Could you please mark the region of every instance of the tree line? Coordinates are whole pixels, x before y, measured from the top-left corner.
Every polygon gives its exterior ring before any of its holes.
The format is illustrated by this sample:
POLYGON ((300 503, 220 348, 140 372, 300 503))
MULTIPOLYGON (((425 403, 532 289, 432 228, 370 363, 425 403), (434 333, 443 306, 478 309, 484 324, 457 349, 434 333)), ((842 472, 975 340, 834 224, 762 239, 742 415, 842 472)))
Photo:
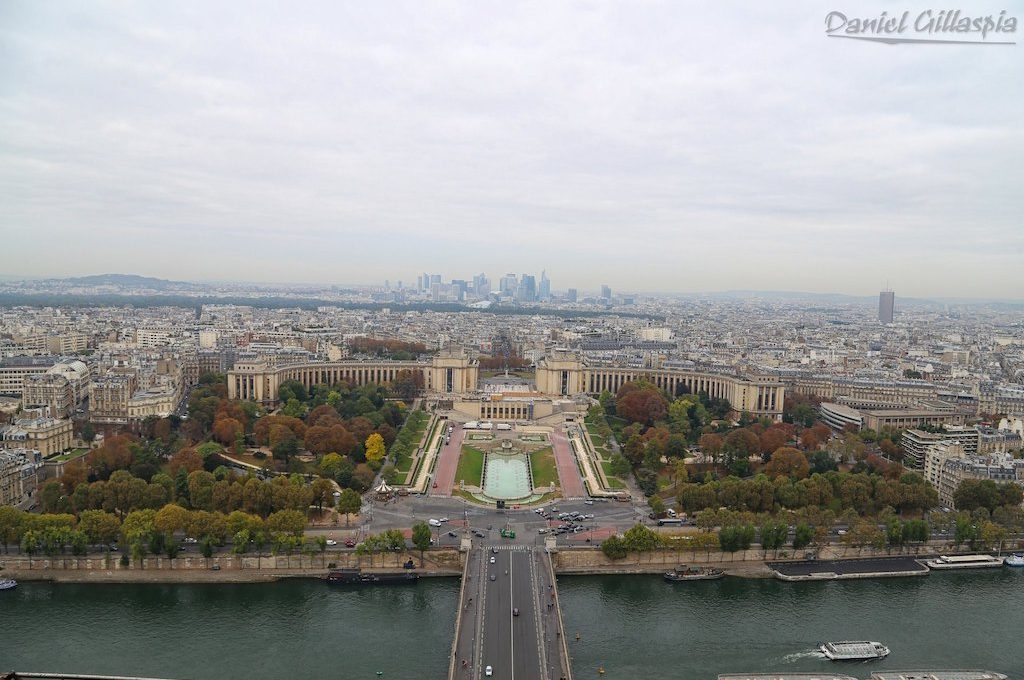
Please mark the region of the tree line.
MULTIPOLYGON (((121 545, 123 560, 130 554, 137 560, 148 554, 163 554, 172 559, 180 553, 183 539, 195 541, 205 557, 211 556, 217 546, 224 546, 230 541, 234 553, 243 554, 255 548, 261 553, 268 545, 273 552, 288 552, 306 545, 303 538, 306 521, 305 513, 297 510, 280 510, 265 517, 238 510, 228 513, 203 510, 190 510, 175 504, 168 504, 157 510, 150 508, 132 511, 123 516, 103 510, 85 510, 80 513, 32 514, 8 506, 0 507, 0 541, 6 554, 11 545, 18 546, 24 554, 54 556, 69 553, 77 556, 86 555, 90 546, 98 546, 109 553, 115 543, 121 545)), ((326 548, 325 541, 319 549, 326 548)))

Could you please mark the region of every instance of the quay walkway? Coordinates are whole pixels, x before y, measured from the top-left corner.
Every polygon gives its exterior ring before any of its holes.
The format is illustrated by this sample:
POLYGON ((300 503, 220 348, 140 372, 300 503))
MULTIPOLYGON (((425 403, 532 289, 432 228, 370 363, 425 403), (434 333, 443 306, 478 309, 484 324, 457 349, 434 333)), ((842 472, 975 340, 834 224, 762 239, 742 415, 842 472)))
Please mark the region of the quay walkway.
POLYGON ((448 680, 469 680, 483 677, 489 665, 496 680, 572 680, 572 675, 561 615, 552 561, 545 549, 515 544, 474 546, 468 554, 463 578, 448 680))

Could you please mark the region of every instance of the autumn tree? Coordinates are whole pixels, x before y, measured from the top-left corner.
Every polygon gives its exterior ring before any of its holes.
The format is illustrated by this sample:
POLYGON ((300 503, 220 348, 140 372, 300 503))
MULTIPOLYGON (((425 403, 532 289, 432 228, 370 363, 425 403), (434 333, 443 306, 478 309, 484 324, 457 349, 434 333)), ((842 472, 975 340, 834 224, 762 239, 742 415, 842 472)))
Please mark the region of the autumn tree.
POLYGON ((134 440, 126 435, 116 435, 106 439, 102 445, 88 454, 88 466, 91 473, 100 479, 107 479, 115 470, 125 470, 131 465, 132 457, 130 446, 134 440))
POLYGON ((288 430, 297 438, 301 440, 305 436, 307 428, 306 424, 300 419, 281 415, 268 415, 257 420, 253 428, 253 436, 256 443, 261 446, 271 445, 270 438, 270 431, 273 426, 281 426, 288 430))
POLYGON ((187 527, 190 515, 188 510, 178 505, 172 504, 168 504, 158 510, 154 518, 154 528, 159 531, 165 534, 172 534, 177 531, 182 531, 187 527))
POLYGON ((318 510, 322 512, 324 504, 330 505, 333 499, 334 487, 329 480, 321 478, 316 478, 310 486, 312 493, 312 503, 318 510))
POLYGON ((244 432, 244 427, 240 421, 230 417, 218 417, 213 424, 213 434, 216 440, 226 446, 232 446, 238 437, 242 436, 244 432))
POLYGON ((368 461, 374 464, 380 463, 386 455, 386 451, 383 438, 379 433, 374 432, 368 436, 365 442, 365 454, 368 461))
POLYGON ((357 440, 343 425, 334 425, 329 427, 314 426, 307 430, 304 442, 306 449, 315 454, 322 455, 329 453, 337 453, 343 455, 350 455, 357 448, 357 440))
POLYGON ((788 434, 784 430, 780 428, 771 427, 764 431, 759 438, 760 453, 764 456, 770 456, 777 450, 786 445, 789 438, 788 434))
POLYGON ((782 476, 797 479, 803 479, 809 474, 810 466, 808 459, 801 451, 790 447, 783 447, 778 449, 773 453, 770 461, 766 464, 764 471, 768 476, 773 478, 782 476))
POLYGON ((185 447, 174 454, 170 459, 168 466, 168 472, 172 477, 178 474, 179 470, 184 469, 187 474, 203 468, 203 461, 200 455, 191 447, 185 447))
POLYGON ((712 460, 717 463, 724 446, 724 441, 720 435, 712 433, 708 433, 701 436, 698 442, 703 454, 711 456, 712 460))
POLYGON ((342 419, 337 410, 327 403, 314 408, 306 417, 306 423, 307 427, 319 426, 328 427, 337 424, 342 424, 342 419))
POLYGON ((121 524, 116 515, 100 510, 86 510, 79 513, 78 529, 85 533, 89 544, 108 546, 116 541, 120 532, 121 524))
POLYGON ((647 425, 651 425, 657 421, 665 419, 668 413, 668 400, 658 389, 651 385, 640 385, 633 383, 627 383, 620 390, 616 399, 616 411, 617 415, 631 422, 647 425))

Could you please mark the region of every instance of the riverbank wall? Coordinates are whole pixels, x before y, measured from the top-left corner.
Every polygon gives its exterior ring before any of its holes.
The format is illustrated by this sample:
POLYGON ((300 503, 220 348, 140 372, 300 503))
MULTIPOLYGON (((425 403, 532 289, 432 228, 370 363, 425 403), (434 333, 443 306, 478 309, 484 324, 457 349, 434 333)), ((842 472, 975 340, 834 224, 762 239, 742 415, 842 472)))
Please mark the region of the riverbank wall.
MULTIPOLYGON (((412 560, 417 573, 424 577, 440 576, 457 577, 463 573, 466 554, 455 548, 437 548, 425 551, 422 556, 418 551, 361 555, 349 550, 313 554, 264 556, 219 555, 209 558, 194 555, 180 556, 174 559, 158 556, 147 556, 140 562, 122 566, 120 553, 52 557, 0 554, 0 575, 21 580, 49 580, 70 582, 257 582, 299 577, 322 578, 332 568, 357 568, 367 571, 403 571, 408 560, 412 560)), ((804 562, 781 550, 778 555, 754 549, 732 553, 670 550, 665 549, 629 554, 619 559, 610 559, 597 547, 564 548, 551 553, 553 567, 557 575, 661 574, 680 564, 711 566, 724 570, 730 576, 749 578, 773 578, 777 576, 770 563, 804 563, 810 565, 807 574, 796 574, 792 580, 832 580, 846 570, 845 578, 872 578, 886 575, 887 570, 833 569, 827 560, 858 562, 874 559, 890 559, 898 556, 882 551, 866 550, 855 558, 846 555, 844 550, 822 549, 814 562, 804 562), (819 573, 811 572, 834 572, 838 575, 819 573)), ((903 553, 903 557, 923 559, 933 554, 937 545, 903 553)))
POLYGON ((415 570, 422 576, 459 576, 462 572, 462 555, 456 548, 425 551, 421 559, 419 551, 385 553, 374 555, 358 555, 351 551, 328 551, 322 554, 258 556, 219 555, 208 558, 197 556, 181 556, 171 559, 164 556, 147 556, 139 562, 132 560, 129 565, 122 565, 120 553, 73 556, 50 556, 0 555, 1 575, 18 580, 49 580, 67 582, 257 582, 298 577, 323 578, 331 568, 359 568, 365 571, 403 571, 407 561, 412 560, 415 570))

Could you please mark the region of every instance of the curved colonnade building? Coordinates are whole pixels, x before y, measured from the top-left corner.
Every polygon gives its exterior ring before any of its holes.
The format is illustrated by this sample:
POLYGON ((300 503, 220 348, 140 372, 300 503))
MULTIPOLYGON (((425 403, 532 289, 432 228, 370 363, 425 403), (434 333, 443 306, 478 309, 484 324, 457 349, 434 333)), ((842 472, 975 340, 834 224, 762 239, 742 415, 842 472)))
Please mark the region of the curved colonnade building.
POLYGON ((608 366, 590 366, 575 356, 554 356, 542 358, 537 364, 536 381, 538 391, 548 394, 571 396, 581 394, 595 396, 604 391, 615 393, 627 382, 645 380, 674 395, 680 385, 692 393, 706 392, 710 397, 727 399, 736 412, 747 412, 756 417, 766 416, 774 420, 781 420, 785 391, 783 383, 773 376, 749 375, 737 375, 679 368, 639 368, 608 366))
POLYGON ((228 398, 271 403, 278 401, 278 389, 284 382, 294 380, 309 388, 318 384, 333 384, 346 382, 355 385, 373 383, 384 384, 396 380, 406 371, 410 372, 425 392, 436 394, 462 394, 476 391, 479 377, 478 362, 467 355, 456 353, 446 353, 433 357, 430 362, 412 361, 362 361, 358 360, 277 365, 267 360, 238 361, 228 373, 228 398))
MULTIPOLYGON (((228 373, 228 393, 230 398, 252 400, 269 404, 278 401, 278 389, 285 381, 296 380, 308 388, 318 384, 350 383, 354 385, 392 382, 406 371, 410 371, 427 395, 461 395, 479 400, 479 366, 477 360, 464 353, 442 353, 428 361, 342 361, 275 365, 267 360, 239 361, 228 373)), ((643 379, 673 394, 681 384, 692 393, 706 392, 711 397, 727 399, 737 412, 745 411, 756 417, 766 416, 775 420, 781 420, 785 388, 781 382, 770 376, 743 376, 674 368, 638 368, 603 366, 589 366, 578 357, 543 357, 538 363, 536 373, 537 394, 548 397, 596 396, 605 390, 614 393, 627 382, 643 379)), ((502 400, 502 395, 493 395, 490 400, 502 400)))

